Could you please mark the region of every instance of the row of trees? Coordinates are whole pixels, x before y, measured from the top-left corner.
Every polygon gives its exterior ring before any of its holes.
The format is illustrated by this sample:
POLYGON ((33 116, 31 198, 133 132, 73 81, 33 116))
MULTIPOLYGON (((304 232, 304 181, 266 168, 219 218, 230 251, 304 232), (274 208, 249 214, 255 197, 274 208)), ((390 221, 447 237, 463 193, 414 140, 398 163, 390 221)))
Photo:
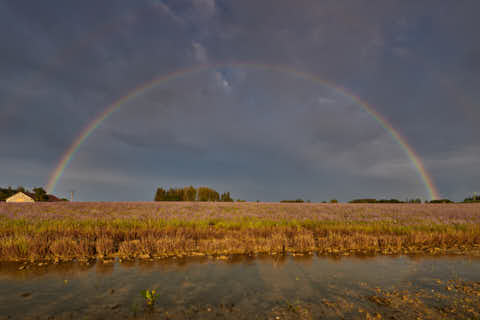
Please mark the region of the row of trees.
POLYGON ((59 199, 53 195, 49 195, 42 187, 38 187, 34 188, 30 191, 25 188, 21 186, 17 187, 18 188, 13 188, 10 186, 6 188, 0 188, 0 201, 3 201, 19 192, 22 192, 34 199, 35 201, 40 202, 66 201, 66 199, 59 199))
POLYGON ((424 202, 427 203, 453 203, 455 202, 448 199, 436 199, 434 200, 424 202))
MULTIPOLYGON (((408 199, 405 201, 401 201, 397 199, 383 199, 379 200, 372 198, 364 198, 362 199, 355 199, 348 202, 351 203, 422 203, 422 200, 419 198, 412 199, 408 199)), ((445 199, 437 199, 429 201, 424 201, 424 203, 455 203, 455 202, 449 199, 443 198, 445 199)), ((480 202, 480 197, 478 197, 474 195, 474 196, 466 198, 465 198, 463 202, 465 203, 480 202)))
MULTIPOLYGON (((364 198, 363 198, 355 199, 348 201, 348 203, 422 203, 422 199, 418 198, 408 198, 404 201, 393 198, 389 199, 364 198)), ((471 196, 464 199, 463 203, 472 203, 476 202, 480 203, 480 196, 475 193, 471 196)), ((425 200, 424 203, 455 203, 455 202, 446 198, 441 199, 430 200, 432 201, 425 200)), ((297 203, 310 202, 309 200, 305 201, 299 198, 295 200, 281 200, 280 203, 297 203)), ((328 202, 333 203, 338 203, 337 199, 332 199, 328 202)), ((322 201, 322 203, 328 203, 326 201, 322 201)))
POLYGON ((410 199, 405 202, 397 199, 391 198, 393 199, 384 199, 366 198, 363 198, 359 199, 355 199, 348 202, 351 203, 420 203, 422 202, 421 199, 410 199))
POLYGON ((476 202, 480 202, 480 196, 475 193, 473 195, 464 199, 464 202, 469 203, 476 202))
MULTIPOLYGON (((303 203, 306 201, 302 200, 304 199, 298 198, 295 200, 282 200, 279 202, 284 203, 303 203)), ((308 199, 307 202, 310 202, 308 199)))
MULTIPOLYGON (((397 199, 391 198, 393 199, 384 199, 366 198, 363 198, 359 199, 355 199, 348 202, 351 203, 422 203, 422 200, 419 198, 415 198, 405 200, 407 201, 402 201, 397 199)), ((448 199, 435 199, 437 200, 425 201, 425 203, 452 203, 454 202, 448 199)))
POLYGON ((192 185, 187 187, 179 188, 172 188, 165 189, 161 187, 157 189, 154 200, 157 201, 211 201, 234 202, 230 195, 230 192, 227 192, 220 194, 215 190, 211 188, 205 187, 194 188, 192 185))
MULTIPOLYGON (((420 198, 408 199, 406 201, 402 201, 397 199, 391 198, 393 199, 385 199, 365 198, 361 198, 359 199, 354 199, 347 202, 350 203, 422 203, 422 200, 420 198)), ((310 203, 311 201, 310 200, 304 201, 303 199, 299 198, 295 200, 282 200, 279 202, 284 203, 303 203, 305 202, 310 203)), ((447 199, 439 199, 437 200, 433 200, 429 202, 431 203, 448 203, 453 202, 447 199)), ((329 203, 338 203, 338 200, 334 199, 330 199, 329 203)), ((327 201, 322 201, 322 203, 327 203, 327 201)))

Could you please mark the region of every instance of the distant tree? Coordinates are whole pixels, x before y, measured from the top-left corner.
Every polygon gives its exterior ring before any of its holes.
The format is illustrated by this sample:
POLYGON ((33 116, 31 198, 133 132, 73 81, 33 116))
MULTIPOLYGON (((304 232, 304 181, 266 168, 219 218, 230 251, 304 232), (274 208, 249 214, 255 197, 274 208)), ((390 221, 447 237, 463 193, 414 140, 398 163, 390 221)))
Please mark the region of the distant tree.
POLYGON ((382 199, 375 201, 378 203, 401 203, 403 202, 397 199, 391 198, 393 199, 382 199))
POLYGON ((377 201, 376 199, 372 198, 364 198, 360 199, 354 199, 348 202, 351 203, 376 203, 377 201))
POLYGON ((184 188, 177 188, 176 191, 176 200, 174 201, 185 201, 185 199, 184 188))
POLYGON ((209 201, 218 201, 220 200, 220 196, 218 192, 212 189, 211 190, 209 201))
POLYGON ((220 201, 227 202, 233 202, 233 200, 230 195, 230 192, 226 192, 221 194, 220 201))
POLYGON ((182 188, 169 188, 166 193, 166 200, 169 201, 184 201, 184 189, 182 188))
POLYGON ((333 203, 338 203, 338 200, 336 199, 332 199, 328 202, 333 203))
POLYGON ((454 202, 448 199, 434 199, 436 200, 431 200, 430 203, 452 203, 454 202))
POLYGON ((38 187, 33 189, 33 197, 35 201, 48 201, 49 199, 49 198, 46 191, 43 188, 39 187, 38 187))
POLYGON ((200 187, 197 189, 192 186, 180 188, 175 188, 171 187, 167 190, 163 188, 157 188, 154 199, 156 201, 226 201, 233 202, 233 199, 231 197, 230 192, 223 193, 221 197, 219 193, 215 190, 207 187, 200 187))
POLYGON ((218 192, 213 189, 206 187, 199 187, 198 190, 198 196, 197 194, 198 201, 218 201, 220 200, 220 196, 218 192))
POLYGON ((155 196, 154 201, 166 201, 166 193, 165 189, 161 188, 157 188, 157 190, 155 196))
POLYGON ((422 203, 422 200, 419 198, 412 199, 414 198, 410 199, 407 199, 407 202, 410 203, 422 203))
POLYGON ((208 201, 209 199, 209 189, 206 187, 199 187, 197 193, 198 201, 208 201))
POLYGON ((294 200, 282 200, 279 202, 284 203, 304 203, 304 200, 300 198, 298 198, 294 200))
POLYGON ((465 203, 480 202, 480 197, 475 193, 473 196, 465 198, 464 201, 465 203))
POLYGON ((192 186, 188 186, 190 187, 186 187, 183 189, 184 201, 195 201, 197 196, 197 190, 192 186))
POLYGON ((7 197, 8 199, 8 190, 6 189, 0 188, 0 201, 5 201, 6 199, 7 197))

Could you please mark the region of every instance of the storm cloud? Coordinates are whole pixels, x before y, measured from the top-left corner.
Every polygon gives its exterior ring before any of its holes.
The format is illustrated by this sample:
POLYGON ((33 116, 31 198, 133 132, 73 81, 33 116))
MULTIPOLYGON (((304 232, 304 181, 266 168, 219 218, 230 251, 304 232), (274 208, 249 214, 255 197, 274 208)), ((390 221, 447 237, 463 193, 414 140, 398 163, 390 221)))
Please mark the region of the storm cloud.
POLYGON ((156 186, 206 185, 221 191, 230 191, 235 198, 271 201, 301 197, 315 201, 364 197, 428 198, 429 194, 417 170, 403 148, 358 101, 366 102, 404 136, 423 162, 442 196, 459 200, 480 189, 480 149, 478 145, 480 130, 476 120, 480 115, 480 43, 476 34, 480 27, 477 17, 480 7, 477 2, 427 1, 242 1, 208 0, 84 1, 72 3, 63 1, 24 2, 7 0, 0 3, 0 139, 0 186, 45 186, 61 157, 86 126, 97 118, 108 106, 156 79, 163 79, 125 102, 95 130, 77 151, 56 186, 55 193, 62 196, 74 189, 79 200, 151 200, 156 186), (201 65, 212 66, 196 70, 201 65))

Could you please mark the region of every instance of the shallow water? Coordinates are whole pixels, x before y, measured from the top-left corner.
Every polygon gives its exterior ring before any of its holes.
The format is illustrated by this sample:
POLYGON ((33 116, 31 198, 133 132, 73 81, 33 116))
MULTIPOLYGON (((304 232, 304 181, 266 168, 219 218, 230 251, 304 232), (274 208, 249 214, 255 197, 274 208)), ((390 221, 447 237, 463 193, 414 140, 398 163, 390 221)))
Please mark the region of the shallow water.
POLYGON ((110 318, 168 319, 217 318, 248 319, 295 319, 338 318, 361 319, 377 317, 399 319, 423 317, 432 319, 454 315, 458 318, 474 318, 480 315, 480 259, 464 257, 397 257, 353 258, 293 257, 237 258, 233 260, 221 261, 204 258, 174 259, 152 262, 119 262, 105 264, 101 262, 89 265, 74 263, 42 266, 31 265, 20 271, 21 264, 0 264, 0 319, 97 319, 110 318), (153 307, 148 306, 140 293, 144 289, 156 289, 158 296, 153 307))

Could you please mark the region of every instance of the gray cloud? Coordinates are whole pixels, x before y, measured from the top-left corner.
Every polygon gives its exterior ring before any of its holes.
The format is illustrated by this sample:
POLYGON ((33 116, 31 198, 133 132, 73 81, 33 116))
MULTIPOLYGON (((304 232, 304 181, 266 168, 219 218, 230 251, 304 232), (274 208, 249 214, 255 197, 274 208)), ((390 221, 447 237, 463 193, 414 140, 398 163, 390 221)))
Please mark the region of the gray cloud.
MULTIPOLYGON (((354 1, 328 2, 179 0, 142 2, 118 1, 66 3, 62 1, 44 1, 27 5, 17 1, 0 2, 0 36, 4 39, 0 52, 0 176, 4 184, 40 185, 45 183, 58 160, 79 133, 109 105, 156 77, 200 64, 234 61, 252 62, 262 65, 279 65, 310 73, 347 89, 366 101, 404 135, 424 161, 443 195, 459 200, 477 188, 480 131, 475 120, 480 114, 475 102, 479 99, 479 48, 475 32, 480 27, 476 14, 480 5, 475 3, 382 1, 354 1)), ((422 182, 404 151, 375 119, 350 98, 331 88, 287 72, 274 71, 263 68, 234 65, 181 75, 161 83, 130 100, 104 122, 82 146, 67 169, 57 188, 59 194, 75 187, 80 200, 149 200, 156 185, 207 185, 231 191, 240 198, 270 200, 303 196, 312 200, 324 200, 334 197, 345 200, 359 196, 395 196, 401 198, 427 195, 422 182)))
POLYGON ((193 55, 195 60, 200 63, 204 64, 208 62, 208 57, 207 52, 204 46, 199 43, 194 41, 193 43, 192 41, 193 55))

